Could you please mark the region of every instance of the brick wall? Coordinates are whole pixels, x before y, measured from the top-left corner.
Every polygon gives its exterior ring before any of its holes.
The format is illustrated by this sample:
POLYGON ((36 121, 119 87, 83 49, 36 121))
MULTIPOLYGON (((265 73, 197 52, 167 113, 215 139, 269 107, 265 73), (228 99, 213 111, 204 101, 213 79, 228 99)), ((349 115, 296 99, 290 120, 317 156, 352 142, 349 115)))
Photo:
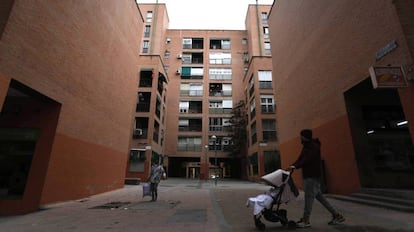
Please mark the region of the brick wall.
POLYGON ((142 17, 134 1, 86 1, 81 4, 76 1, 36 1, 28 0, 15 2, 1 39, 0 48, 0 69, 2 73, 0 83, 4 83, 12 78, 53 99, 62 105, 42 196, 42 204, 84 197, 117 188, 123 186, 133 114, 136 101, 136 92, 139 58, 139 37, 142 33, 142 17))
POLYGON ((344 186, 340 186, 344 179, 344 173, 357 173, 356 165, 350 135, 344 98, 344 92, 361 81, 369 77, 368 68, 373 65, 400 65, 409 63, 411 59, 405 39, 392 1, 377 1, 373 0, 361 1, 354 0, 346 1, 332 1, 328 0, 310 1, 304 0, 292 1, 278 0, 273 6, 269 20, 272 48, 273 68, 277 109, 278 130, 282 154, 282 161, 286 166, 299 151, 291 147, 292 141, 298 140, 299 131, 304 128, 313 128, 317 136, 325 137, 323 143, 330 145, 323 150, 327 156, 327 166, 336 172, 330 173, 331 183, 331 189, 341 193, 349 193, 358 189, 358 175, 353 175, 354 179, 344 186), (380 60, 376 62, 375 53, 394 39, 398 41, 399 47, 380 60))

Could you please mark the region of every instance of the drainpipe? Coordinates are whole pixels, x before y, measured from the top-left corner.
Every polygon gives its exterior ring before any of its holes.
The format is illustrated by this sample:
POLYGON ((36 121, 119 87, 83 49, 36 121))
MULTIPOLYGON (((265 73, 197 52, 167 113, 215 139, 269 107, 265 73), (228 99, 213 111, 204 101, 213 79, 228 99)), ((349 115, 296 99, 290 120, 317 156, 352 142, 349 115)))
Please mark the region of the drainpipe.
POLYGON ((156 21, 157 17, 158 9, 159 5, 158 4, 158 0, 156 0, 156 6, 155 6, 153 18, 152 23, 151 42, 150 40, 150 55, 153 55, 154 45, 155 44, 154 40, 156 29, 157 23, 157 19, 156 21))
POLYGON ((256 0, 256 10, 257 22, 258 38, 259 51, 259 55, 261 56, 263 55, 262 48, 261 30, 260 25, 260 19, 258 5, 258 0, 256 0))

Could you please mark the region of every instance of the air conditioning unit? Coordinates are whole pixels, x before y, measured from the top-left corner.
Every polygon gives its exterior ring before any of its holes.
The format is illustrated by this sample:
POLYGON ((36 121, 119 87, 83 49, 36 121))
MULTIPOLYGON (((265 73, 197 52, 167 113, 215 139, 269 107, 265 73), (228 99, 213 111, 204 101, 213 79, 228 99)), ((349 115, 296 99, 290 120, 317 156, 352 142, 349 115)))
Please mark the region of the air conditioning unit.
POLYGON ((141 129, 134 129, 134 134, 135 136, 139 136, 143 135, 143 130, 141 129))
POLYGON ((181 70, 178 69, 176 72, 177 75, 181 74, 181 70))
POLYGON ((182 54, 177 54, 177 59, 182 59, 182 54))
POLYGON ((170 43, 172 41, 170 40, 172 39, 168 38, 166 40, 167 43, 170 43))
POLYGON ((223 145, 229 145, 230 143, 230 141, 226 139, 227 140, 223 140, 223 145))

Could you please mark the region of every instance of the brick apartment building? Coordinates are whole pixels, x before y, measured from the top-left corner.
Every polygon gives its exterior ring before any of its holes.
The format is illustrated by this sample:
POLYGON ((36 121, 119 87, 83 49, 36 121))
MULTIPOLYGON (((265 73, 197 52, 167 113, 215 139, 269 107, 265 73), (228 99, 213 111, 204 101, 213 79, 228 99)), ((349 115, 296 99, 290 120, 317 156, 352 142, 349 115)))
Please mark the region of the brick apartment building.
POLYGON ((0 160, 0 214, 20 214, 35 211, 42 205, 81 198, 123 187, 125 179, 146 179, 152 162, 162 162, 170 176, 203 179, 215 176, 254 180, 278 168, 288 166, 298 155, 300 148, 298 133, 302 128, 311 128, 322 141, 326 185, 329 192, 346 194, 370 187, 413 189, 411 178, 414 169, 413 126, 414 115, 413 58, 413 2, 408 0, 293 1, 279 0, 272 5, 248 5, 244 30, 168 30, 169 19, 165 4, 137 4, 133 1, 88 1, 78 5, 70 1, 48 2, 6 0, 0 3, 0 160), (375 79, 370 71, 383 78, 375 79), (392 72, 394 80, 385 75, 392 72))
POLYGON ((82 198, 123 187, 128 158, 130 132, 136 105, 137 67, 141 63, 139 52, 141 42, 139 36, 143 30, 143 20, 135 1, 80 1, 23 1, 5 0, 0 3, 0 146, 0 214, 20 214, 38 210, 41 205, 82 198))
MULTIPOLYGON (((226 177, 254 179, 277 166, 278 155, 276 141, 275 107, 272 89, 269 33, 266 20, 270 6, 250 5, 247 11, 246 30, 169 30, 166 4, 137 4, 133 1, 89 1, 79 4, 69 1, 48 1, 44 2, 7 0, 1 2, 0 33, 0 214, 20 214, 35 211, 42 205, 81 198, 123 187, 125 179, 146 179, 151 162, 161 162, 172 176, 192 178, 206 178, 216 175, 226 177), (248 146, 232 147, 230 130, 236 106, 243 126, 249 133, 248 146)), ((239 140, 238 145, 247 143, 239 140)))
POLYGON ((362 188, 380 188, 413 189, 414 155, 414 93, 413 76, 414 32, 413 21, 414 2, 409 0, 354 0, 342 1, 320 0, 311 1, 303 0, 277 0, 272 7, 269 17, 269 23, 272 47, 273 78, 277 103, 278 136, 283 166, 287 166, 293 162, 300 150, 299 131, 304 128, 313 128, 315 136, 321 138, 327 188, 329 192, 345 194, 355 192, 362 188), (371 67, 377 67, 375 80, 369 71, 371 67), (403 69, 405 78, 401 73, 403 69))
POLYGON ((168 16, 165 4, 139 4, 144 19, 144 30, 142 37, 141 56, 151 57, 146 64, 140 64, 140 78, 138 90, 139 107, 145 103, 149 107, 143 110, 137 106, 135 117, 136 121, 130 143, 131 153, 126 177, 146 179, 149 172, 150 162, 161 162, 167 170, 169 176, 206 179, 213 176, 254 179, 279 167, 280 163, 277 144, 275 113, 275 103, 272 80, 270 44, 267 17, 271 5, 248 5, 246 19, 246 30, 176 30, 168 29, 168 16), (236 122, 242 122, 243 131, 247 131, 248 139, 243 134, 243 140, 239 147, 235 147, 234 129, 236 122), (160 76, 165 84, 163 93, 156 91, 160 76), (234 110, 243 115, 236 120, 234 110), (154 103, 159 112, 151 110, 154 103), (145 81, 152 84, 147 86, 140 84, 145 81))

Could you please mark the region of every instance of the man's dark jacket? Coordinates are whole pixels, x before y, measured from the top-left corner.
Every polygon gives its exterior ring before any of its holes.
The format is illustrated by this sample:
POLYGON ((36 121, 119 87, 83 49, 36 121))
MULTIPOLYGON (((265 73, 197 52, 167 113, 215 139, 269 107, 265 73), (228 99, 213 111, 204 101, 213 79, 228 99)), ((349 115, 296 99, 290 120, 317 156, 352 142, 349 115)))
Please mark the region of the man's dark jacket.
POLYGON ((320 153, 321 142, 317 138, 315 139, 311 139, 313 140, 307 142, 303 142, 303 147, 299 157, 298 158, 292 165, 294 166, 298 169, 302 169, 302 172, 303 178, 320 178, 321 176, 321 151, 320 153))

